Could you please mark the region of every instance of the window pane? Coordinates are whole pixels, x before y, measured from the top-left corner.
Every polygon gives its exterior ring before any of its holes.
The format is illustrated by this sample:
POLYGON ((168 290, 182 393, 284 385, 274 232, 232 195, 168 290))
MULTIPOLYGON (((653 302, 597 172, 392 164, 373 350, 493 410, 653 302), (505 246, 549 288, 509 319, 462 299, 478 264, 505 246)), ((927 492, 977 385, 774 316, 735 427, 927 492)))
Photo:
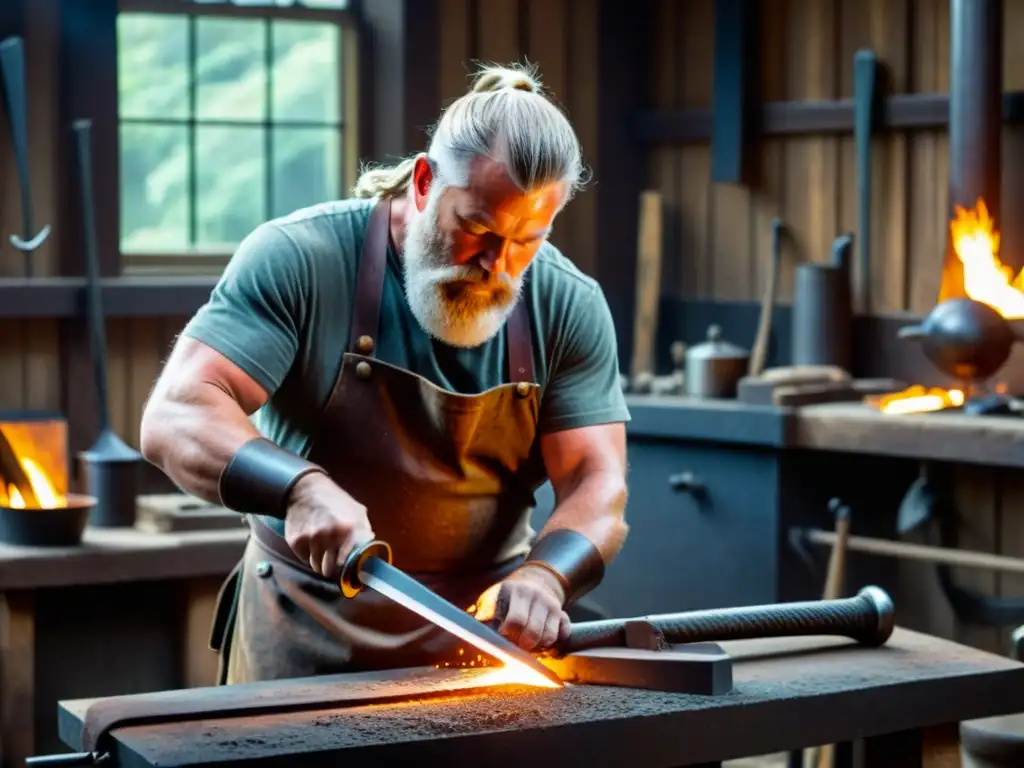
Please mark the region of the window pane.
POLYGON ((119 113, 122 117, 141 118, 184 118, 188 116, 188 22, 185 16, 163 14, 121 13, 117 20, 118 50, 118 101, 119 113))
POLYGON ((263 120, 266 114, 266 23, 262 20, 197 17, 195 21, 197 38, 196 66, 197 116, 201 119, 239 120, 263 120))
POLYGON ((188 247, 188 163, 187 128, 183 126, 128 124, 120 127, 121 225, 121 249, 125 252, 178 252, 188 247))
POLYGON ((341 197, 340 182, 342 169, 340 157, 341 133, 339 129, 284 128, 273 128, 272 137, 273 168, 271 177, 273 185, 272 216, 280 216, 309 205, 341 197))
POLYGON ((333 24, 309 22, 275 21, 272 25, 273 51, 274 56, 272 83, 273 96, 272 117, 274 121, 339 122, 340 42, 340 27, 333 24))
POLYGON ((258 128, 213 127, 200 125, 196 129, 197 215, 197 247, 201 249, 229 250, 266 219, 265 188, 265 162, 264 129, 258 128))

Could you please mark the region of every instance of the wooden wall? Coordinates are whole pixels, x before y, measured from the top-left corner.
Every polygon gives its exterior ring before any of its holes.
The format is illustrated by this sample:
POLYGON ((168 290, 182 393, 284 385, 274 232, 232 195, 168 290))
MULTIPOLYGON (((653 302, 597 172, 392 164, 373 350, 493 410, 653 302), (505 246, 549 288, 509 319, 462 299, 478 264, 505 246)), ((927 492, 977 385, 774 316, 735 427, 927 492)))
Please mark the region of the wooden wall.
MULTIPOLYGON (((853 136, 767 139, 755 152, 761 179, 755 188, 709 183, 709 147, 705 144, 659 147, 650 154, 648 184, 662 192, 667 205, 664 291, 690 297, 726 300, 759 300, 769 262, 770 220, 778 215, 793 234, 783 256, 779 296, 783 302, 791 298, 793 269, 800 260, 826 260, 832 240, 842 232, 857 230, 856 175, 853 136)), ((900 93, 949 91, 949 0, 761 0, 761 86, 764 99, 772 101, 852 98, 852 67, 855 50, 871 47, 891 73, 893 91, 900 93)), ((944 132, 924 132, 890 133, 874 141, 870 286, 874 312, 907 311, 922 315, 935 304, 947 225, 948 140, 944 132)), ((651 29, 651 105, 664 108, 709 106, 712 87, 714 0, 656 0, 656 20, 651 29)), ((1024 63, 1017 39, 1024 26, 1024 3, 1005 2, 1005 90, 1024 88, 1024 63)), ((1016 186, 1019 162, 1017 130, 1005 129, 1003 188, 1016 186)), ((1020 263, 1021 236, 1004 231, 1004 251, 1008 261, 1020 263)), ((1004 193, 1004 212, 1014 197, 1004 193)))

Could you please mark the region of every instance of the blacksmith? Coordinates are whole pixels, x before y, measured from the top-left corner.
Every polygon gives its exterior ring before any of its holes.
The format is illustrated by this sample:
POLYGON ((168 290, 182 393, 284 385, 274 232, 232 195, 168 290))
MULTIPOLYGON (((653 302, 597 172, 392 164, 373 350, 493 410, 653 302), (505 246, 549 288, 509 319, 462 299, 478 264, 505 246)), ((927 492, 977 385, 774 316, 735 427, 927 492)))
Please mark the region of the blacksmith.
POLYGON ((223 590, 213 639, 221 651, 222 683, 426 664, 452 650, 452 638, 375 593, 342 598, 336 578, 351 548, 374 536, 393 546, 394 563, 527 650, 541 651, 569 631, 566 607, 598 582, 625 539, 625 424, 629 417, 619 385, 615 331, 602 289, 548 242, 557 215, 587 181, 580 146, 569 120, 544 94, 531 71, 492 67, 479 73, 469 91, 446 109, 432 132, 428 150, 395 166, 364 171, 352 199, 317 205, 263 224, 241 243, 208 302, 190 321, 171 354, 144 411, 142 453, 187 492, 246 514, 252 533, 243 560, 223 590), (280 595, 278 579, 288 579, 331 607, 350 629, 344 642, 280 595), (557 509, 537 534, 529 526, 534 491, 549 477, 555 492, 557 509))

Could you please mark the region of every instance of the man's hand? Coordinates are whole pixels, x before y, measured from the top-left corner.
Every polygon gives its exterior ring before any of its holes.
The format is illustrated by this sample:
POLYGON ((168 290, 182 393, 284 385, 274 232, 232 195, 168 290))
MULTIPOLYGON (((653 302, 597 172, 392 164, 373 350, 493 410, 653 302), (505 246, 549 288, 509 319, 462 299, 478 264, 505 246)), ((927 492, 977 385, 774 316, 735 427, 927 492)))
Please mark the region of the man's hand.
POLYGON ((548 649, 557 642, 568 638, 570 631, 570 621, 563 609, 565 593, 557 578, 543 567, 532 565, 525 565, 483 593, 471 610, 479 621, 497 624, 498 632, 526 651, 539 652, 548 649))
POLYGON ((373 538, 373 531, 368 520, 366 507, 360 504, 325 475, 317 473, 302 477, 292 490, 285 520, 285 537, 288 544, 300 559, 308 561, 313 571, 328 578, 336 578, 347 555, 357 546, 373 538))

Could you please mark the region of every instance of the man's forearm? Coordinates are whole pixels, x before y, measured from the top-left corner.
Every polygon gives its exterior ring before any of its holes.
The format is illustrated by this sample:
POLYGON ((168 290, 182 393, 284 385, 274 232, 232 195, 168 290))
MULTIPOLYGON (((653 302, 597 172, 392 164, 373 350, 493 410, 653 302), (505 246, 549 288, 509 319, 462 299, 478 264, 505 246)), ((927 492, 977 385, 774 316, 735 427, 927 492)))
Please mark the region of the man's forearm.
POLYGON ((237 402, 221 389, 207 384, 203 392, 194 395, 186 402, 166 397, 146 408, 141 425, 143 452, 146 459, 156 465, 184 491, 212 503, 220 503, 219 480, 226 465, 242 446, 259 434, 237 402))
POLYGON ((627 495, 625 479, 620 474, 609 472, 587 473, 568 489, 558 495, 556 508, 540 532, 539 538, 555 530, 568 529, 582 534, 597 548, 606 564, 611 562, 623 546, 628 530, 625 520, 625 510, 627 495))

